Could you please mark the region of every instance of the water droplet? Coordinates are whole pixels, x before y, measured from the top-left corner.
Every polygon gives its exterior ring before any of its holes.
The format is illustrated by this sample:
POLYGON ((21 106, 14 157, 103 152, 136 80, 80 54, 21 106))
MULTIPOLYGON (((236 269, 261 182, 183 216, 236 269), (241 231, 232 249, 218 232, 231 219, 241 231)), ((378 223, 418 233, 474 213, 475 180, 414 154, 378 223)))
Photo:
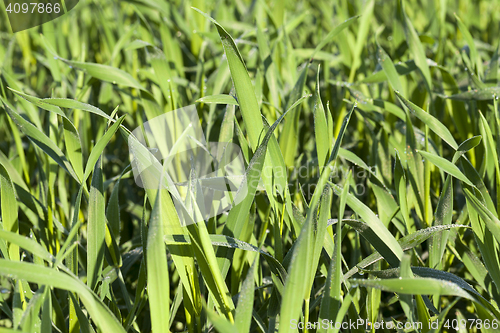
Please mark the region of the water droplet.
POLYGON ((363 276, 364 274, 364 273, 361 269, 360 271, 359 269, 358 274, 363 276))
POLYGON ((112 81, 112 83, 116 85, 117 84, 116 81, 112 81))

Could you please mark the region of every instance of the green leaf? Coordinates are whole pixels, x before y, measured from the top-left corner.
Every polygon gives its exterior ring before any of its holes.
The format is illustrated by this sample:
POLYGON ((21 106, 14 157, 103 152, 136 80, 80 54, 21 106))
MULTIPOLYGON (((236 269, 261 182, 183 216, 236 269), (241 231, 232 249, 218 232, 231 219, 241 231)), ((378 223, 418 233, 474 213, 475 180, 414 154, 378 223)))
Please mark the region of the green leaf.
POLYGON ((242 57, 233 39, 221 25, 212 18, 198 9, 192 8, 204 16, 209 20, 215 24, 221 40, 229 66, 234 85, 236 92, 238 102, 248 134, 251 145, 254 151, 257 149, 260 134, 263 130, 263 123, 260 114, 260 110, 253 86, 242 57))
POLYGON ((500 87, 489 87, 487 88, 471 90, 466 92, 456 94, 449 96, 443 96, 446 98, 453 100, 463 101, 478 100, 476 101, 492 100, 496 98, 496 97, 500 95, 500 87))
POLYGON ((233 96, 229 95, 221 94, 217 95, 206 96, 201 98, 196 101, 197 102, 211 104, 209 103, 218 104, 235 105, 239 105, 238 103, 233 96))
POLYGON ((22 279, 32 283, 37 283, 41 285, 47 285, 52 287, 77 293, 84 304, 90 316, 99 328, 105 332, 126 332, 121 325, 111 312, 87 286, 76 277, 72 277, 66 274, 50 268, 24 262, 17 262, 4 259, 0 259, 0 275, 12 277, 18 279, 22 279))
POLYGON ((374 280, 350 279, 352 287, 367 287, 380 289, 384 291, 393 292, 402 294, 421 295, 442 295, 457 296, 471 300, 475 299, 468 293, 451 281, 447 281, 431 278, 396 278, 394 279, 374 280))
POLYGON ((248 271, 247 275, 241 286, 241 290, 238 299, 238 303, 236 309, 235 321, 235 325, 239 332, 250 332, 251 322, 254 303, 254 276, 258 261, 258 255, 256 259, 248 271))
MULTIPOLYGON (((1 203, 0 208, 3 230, 16 234, 19 234, 18 206, 14 186, 8 172, 2 163, 0 163, 0 199, 1 203)), ((7 243, 8 255, 11 260, 20 261, 19 247, 14 244, 7 243)), ((4 231, 1 230, 0 237, 4 231)), ((7 256, 7 253, 3 254, 7 256)))
POLYGON ((457 151, 458 145, 447 127, 437 119, 429 113, 425 111, 402 96, 400 93, 396 92, 397 95, 402 103, 414 114, 423 122, 436 134, 440 137, 446 142, 453 148, 457 151))
POLYGON ((91 152, 86 164, 85 169, 85 173, 83 177, 84 181, 86 181, 95 165, 105 148, 124 120, 126 115, 121 116, 107 131, 99 140, 94 147, 91 152))
POLYGON ((65 118, 63 118, 64 137, 65 141, 66 151, 68 158, 72 165, 79 180, 83 182, 83 170, 82 151, 80 137, 77 130, 71 121, 65 118))
POLYGON ((466 195, 467 200, 471 205, 477 212, 483 221, 485 221, 486 225, 489 230, 497 240, 500 245, 500 220, 496 217, 494 213, 493 213, 467 189, 464 189, 465 197, 466 195))
POLYGON ((98 161, 95 165, 90 189, 89 208, 89 214, 87 230, 87 285, 94 291, 101 274, 104 260, 104 258, 106 221, 103 182, 102 165, 102 160, 100 157, 98 161))
POLYGON ((45 103, 43 99, 40 99, 36 97, 28 95, 16 90, 9 88, 11 91, 33 104, 45 110, 53 112, 59 115, 64 118, 67 118, 66 114, 62 111, 59 107, 45 103))
POLYGON ((71 61, 63 58, 58 59, 73 67, 79 69, 83 71, 87 74, 101 81, 110 82, 114 84, 135 88, 141 90, 145 90, 140 83, 128 73, 118 68, 106 65, 94 63, 84 62, 71 61))
MULTIPOLYGON (((352 194, 348 192, 347 197, 347 203, 351 208, 357 214, 365 221, 359 225, 361 230, 363 230, 363 235, 374 247, 389 263, 392 267, 398 267, 401 259, 403 255, 403 251, 400 245, 394 237, 380 220, 369 207, 364 204, 352 194)), ((333 187, 336 193, 340 195, 342 189, 333 183, 333 187)))
POLYGON ((46 105, 51 105, 65 108, 82 110, 96 114, 109 120, 114 122, 115 120, 103 111, 97 107, 75 100, 71 99, 59 98, 48 98, 39 100, 46 105))
POLYGON ((314 121, 314 130, 316 142, 316 146, 318 157, 318 163, 321 170, 327 161, 327 157, 329 153, 332 143, 324 139, 329 137, 328 133, 328 129, 326 117, 324 108, 321 100, 320 91, 320 84, 319 80, 320 66, 318 66, 318 70, 316 82, 315 100, 315 104, 313 109, 314 121))
POLYGON ((416 151, 432 163, 444 171, 465 183, 470 186, 474 186, 470 180, 464 175, 456 165, 441 157, 432 153, 427 152, 419 150, 416 151))
MULTIPOLYGON (((450 224, 450 225, 435 226, 419 230, 400 239, 398 241, 399 244, 404 251, 411 249, 422 243, 433 235, 443 231, 444 230, 448 230, 452 228, 456 228, 461 227, 470 228, 469 226, 465 225, 450 224)), ((359 271, 358 267, 359 268, 363 269, 383 258, 382 255, 377 252, 367 257, 360 262, 354 267, 345 274, 345 278, 348 279, 359 271)), ((350 223, 353 221, 346 220, 346 223, 350 224, 355 229, 358 223, 350 223)))
POLYGON ((383 48, 380 45, 377 39, 377 59, 379 64, 382 68, 385 73, 390 84, 395 91, 404 94, 403 86, 401 84, 398 73, 391 58, 387 54, 383 48))
MULTIPOLYGON (((451 176, 447 175, 436 209, 434 225, 450 225, 452 221, 452 210, 449 208, 453 206, 453 186, 451 176)), ((446 244, 448 240, 448 232, 442 232, 444 233, 432 237, 431 245, 429 251, 429 267, 434 268, 441 269, 442 265, 441 263, 446 248, 446 244)))
MULTIPOLYGON (((48 155, 67 172, 78 182, 80 182, 77 176, 70 163, 62 152, 59 148, 51 139, 32 124, 26 120, 15 111, 9 107, 4 102, 7 112, 11 118, 16 124, 23 133, 29 137, 31 141, 41 149, 48 155)), ((0 95, 0 100, 4 101, 2 97, 0 95)))
POLYGON ((416 66, 420 69, 429 92, 431 91, 433 86, 430 71, 427 60, 424 48, 420 41, 419 37, 410 20, 407 15, 403 5, 403 1, 399 1, 398 5, 400 8, 406 39, 411 54, 413 55, 416 66))
POLYGON ((169 325, 169 314, 170 298, 169 289, 170 291, 168 265, 165 246, 163 238, 161 199, 162 195, 167 195, 166 190, 160 189, 157 194, 156 199, 150 219, 147 241, 147 250, 146 254, 147 266, 147 288, 149 299, 152 332, 163 332, 169 325))
POLYGON ((480 58, 478 53, 472 36, 460 18, 454 12, 454 15, 457 20, 458 26, 463 36, 464 36, 470 51, 470 59, 472 62, 474 66, 474 68, 469 70, 475 70, 478 75, 482 75, 482 71, 481 58, 480 58))

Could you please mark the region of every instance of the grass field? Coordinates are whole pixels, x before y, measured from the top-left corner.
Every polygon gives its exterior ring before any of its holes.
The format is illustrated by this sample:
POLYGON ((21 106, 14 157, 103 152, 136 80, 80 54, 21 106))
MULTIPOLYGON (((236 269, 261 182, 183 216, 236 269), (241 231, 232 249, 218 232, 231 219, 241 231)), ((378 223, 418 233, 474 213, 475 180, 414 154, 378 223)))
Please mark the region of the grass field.
POLYGON ((203 1, 171 1, 149 0, 103 1, 85 0, 63 17, 14 35, 7 30, 4 2, 0 7, 0 104, 0 332, 228 332, 500 332, 500 142, 499 75, 500 1, 460 0, 421 1, 327 0, 290 2, 269 0, 203 1), (128 146, 138 138, 131 131, 174 110, 194 105, 206 140, 240 146, 244 163, 243 181, 246 191, 236 193, 232 209, 198 222, 190 214, 191 224, 178 214, 177 198, 192 212, 205 209, 191 199, 205 190, 188 161, 177 170, 189 186, 180 194, 161 182, 140 186, 128 146))

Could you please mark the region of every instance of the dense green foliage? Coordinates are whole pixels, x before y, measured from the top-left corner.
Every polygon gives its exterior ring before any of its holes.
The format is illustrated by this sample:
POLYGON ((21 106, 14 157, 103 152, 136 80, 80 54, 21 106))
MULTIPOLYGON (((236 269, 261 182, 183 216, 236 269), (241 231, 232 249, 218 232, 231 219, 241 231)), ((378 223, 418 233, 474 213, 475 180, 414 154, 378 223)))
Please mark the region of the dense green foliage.
MULTIPOLYGON (((339 332, 339 326, 297 329, 297 322, 421 322, 423 326, 400 331, 415 332, 457 331, 466 332, 497 332, 500 325, 500 166, 500 120, 498 100, 498 50, 500 31, 500 1, 389 1, 379 4, 373 0, 289 2, 281 1, 168 1, 154 0, 84 1, 64 17, 26 31, 0 36, 0 332, 174 332, 339 332), (243 149, 249 192, 232 210, 201 223, 182 226, 167 189, 142 189, 134 180, 128 149, 131 131, 154 117, 195 103, 208 141, 234 142, 243 149)), ((366 332, 365 325, 348 329, 353 332, 366 332)), ((381 333, 396 330, 371 328, 381 333)))

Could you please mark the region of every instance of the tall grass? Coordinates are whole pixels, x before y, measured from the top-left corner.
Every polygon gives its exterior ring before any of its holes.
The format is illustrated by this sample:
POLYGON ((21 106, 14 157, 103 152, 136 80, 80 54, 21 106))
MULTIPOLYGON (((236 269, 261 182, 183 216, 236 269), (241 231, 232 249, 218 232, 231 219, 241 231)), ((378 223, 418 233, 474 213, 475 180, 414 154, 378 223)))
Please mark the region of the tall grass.
MULTIPOLYGON (((498 47, 500 4, 494 1, 397 1, 380 4, 372 0, 299 2, 265 1, 88 1, 83 1, 63 17, 27 31, 0 34, 0 332, 317 332, 391 332, 386 323, 422 323, 399 330, 407 332, 498 332, 500 325, 500 205, 498 47), (207 141, 231 142, 240 145, 245 162, 246 195, 228 212, 187 226, 180 220, 170 192, 160 186, 143 188, 136 184, 128 150, 132 130, 165 113, 195 103, 207 141), (386 324, 384 330, 365 322, 386 324)), ((198 185, 189 177, 193 194, 198 185)))

